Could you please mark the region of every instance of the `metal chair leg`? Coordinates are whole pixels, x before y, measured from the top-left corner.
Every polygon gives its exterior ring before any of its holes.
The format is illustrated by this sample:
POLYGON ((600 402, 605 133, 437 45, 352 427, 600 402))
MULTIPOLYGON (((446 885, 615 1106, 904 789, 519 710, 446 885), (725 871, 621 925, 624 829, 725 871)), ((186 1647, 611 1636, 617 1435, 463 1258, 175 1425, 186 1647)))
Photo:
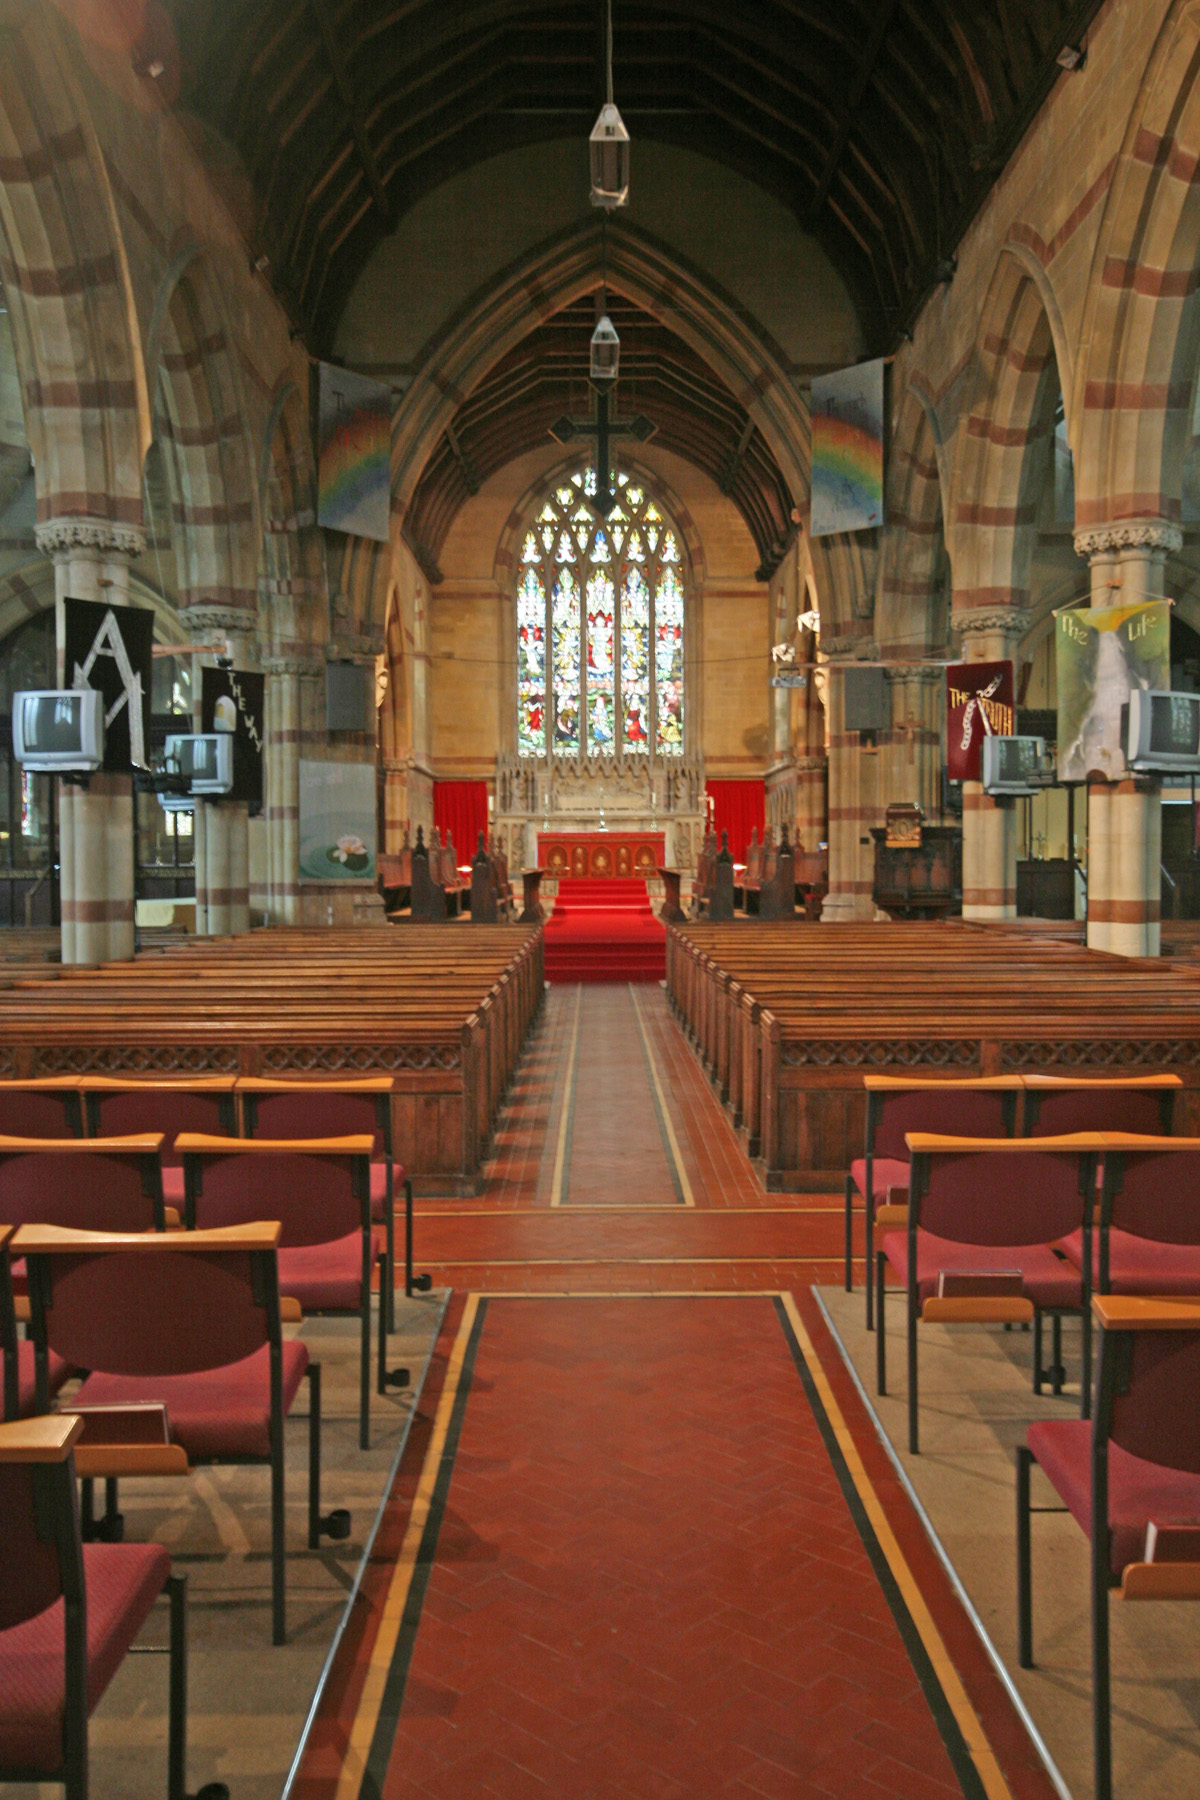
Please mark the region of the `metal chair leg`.
POLYGON ((1033 1456, 1027 1445, 1017 1447, 1016 1526, 1018 1631, 1018 1658, 1020 1667, 1033 1668, 1032 1629, 1031 1528, 1030 1487, 1033 1456))
MULTIPOLYGON (((875 1260, 877 1394, 882 1395, 887 1393, 886 1380, 885 1286, 885 1258, 880 1252, 875 1260)), ((871 1266, 869 1263, 867 1286, 871 1286, 871 1266)))
POLYGON ((1112 1800, 1111 1690, 1109 1624, 1109 1578, 1107 1534, 1093 1534, 1091 1545, 1094 1783, 1094 1800, 1112 1800))
MULTIPOLYGON (((864 1197, 864 1229, 865 1237, 864 1250, 867 1270, 870 1271, 874 1258, 874 1221, 872 1201, 869 1194, 864 1197)), ((872 1286, 868 1273, 866 1284, 866 1330, 871 1331, 875 1325, 872 1286)))
POLYGON ((907 1297, 906 1312, 907 1366, 908 1382, 908 1446, 910 1455, 919 1454, 918 1342, 917 1338, 918 1322, 916 1298, 910 1287, 907 1297))
POLYGON ((187 1575, 172 1572, 166 1583, 169 1602, 169 1713, 168 1736, 168 1800, 186 1800, 187 1651, 186 1618, 187 1575))
MULTIPOLYGON (((852 1264, 852 1200, 854 1185, 852 1178, 847 1174, 845 1185, 844 1257, 844 1286, 847 1293, 851 1292, 853 1287, 852 1264)), ((870 1270, 868 1265, 867 1279, 869 1286, 870 1270)))

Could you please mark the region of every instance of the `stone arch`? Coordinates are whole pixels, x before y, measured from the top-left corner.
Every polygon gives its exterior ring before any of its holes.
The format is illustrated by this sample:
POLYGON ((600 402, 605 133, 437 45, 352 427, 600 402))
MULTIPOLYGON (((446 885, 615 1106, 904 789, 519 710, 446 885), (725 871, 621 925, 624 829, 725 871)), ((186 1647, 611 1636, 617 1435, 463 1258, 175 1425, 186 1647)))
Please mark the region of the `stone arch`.
POLYGON ((8 297, 30 445, 36 472, 39 522, 64 517, 89 517, 136 529, 142 518, 141 467, 150 432, 146 382, 130 273, 102 153, 66 53, 56 54, 55 28, 37 43, 18 28, 7 32, 0 67, 0 280, 8 297))
POLYGON ((793 494, 806 503, 809 486, 808 463, 809 405, 792 380, 782 351, 740 304, 668 248, 626 221, 608 232, 606 249, 600 222, 590 219, 566 232, 555 235, 476 294, 432 344, 397 410, 392 467, 393 508, 403 515, 434 447, 462 402, 495 363, 527 335, 531 312, 544 319, 594 289, 605 269, 609 286, 648 311, 703 357, 753 419, 771 449, 793 494))
POLYGON ((1105 206, 1092 264, 1075 382, 1076 524, 1080 531, 1136 519, 1180 521, 1182 475, 1200 347, 1200 182, 1200 7, 1195 0, 1176 0, 1166 17, 1134 106, 1105 206))
POLYGON ((988 292, 974 354, 974 376, 955 461, 948 540, 953 569, 957 629, 972 611, 1028 606, 1038 526, 1038 501, 1051 458, 1059 383, 1055 336, 1044 296, 1045 282, 1034 278, 1026 258, 1007 247, 1000 253, 988 292))
POLYGON ((944 600, 949 566, 945 540, 941 449, 933 411, 918 381, 910 379, 899 405, 891 451, 887 501, 888 527, 884 540, 877 607, 876 631, 882 657, 903 652, 933 653, 943 649, 949 620, 944 600))
POLYGON ((321 604, 325 591, 321 540, 316 524, 316 476, 303 402, 294 381, 284 380, 276 388, 262 438, 258 463, 258 488, 262 527, 258 579, 260 636, 274 656, 295 657, 320 642, 326 625, 321 604))
POLYGON ((215 614, 210 623, 229 630, 253 631, 256 613, 261 511, 246 429, 246 411, 228 330, 215 285, 202 255, 187 250, 175 259, 155 303, 155 437, 160 441, 170 483, 181 603, 194 618, 198 609, 215 614))

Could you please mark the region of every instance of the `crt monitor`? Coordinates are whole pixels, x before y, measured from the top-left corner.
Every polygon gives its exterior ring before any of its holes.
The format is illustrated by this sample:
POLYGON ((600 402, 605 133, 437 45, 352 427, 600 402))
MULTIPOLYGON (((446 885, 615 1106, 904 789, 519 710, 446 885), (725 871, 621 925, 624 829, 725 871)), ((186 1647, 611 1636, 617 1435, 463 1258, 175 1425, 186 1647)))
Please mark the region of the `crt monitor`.
POLYGON ((996 796, 1033 794, 1052 784, 1053 775, 1047 761, 1044 738, 1030 736, 1008 736, 988 735, 983 740, 982 781, 986 793, 996 796))
POLYGON ((191 794, 203 796, 228 794, 232 787, 232 762, 233 738, 226 733, 168 735, 165 747, 165 763, 168 770, 179 775, 188 783, 191 794))
POLYGON ((104 754, 104 695, 98 690, 88 688, 63 690, 23 690, 14 694, 12 720, 14 760, 33 772, 63 773, 96 771, 102 766, 104 754))
POLYGON ((1125 723, 1126 762, 1133 771, 1200 772, 1200 693, 1133 689, 1130 694, 1125 723))

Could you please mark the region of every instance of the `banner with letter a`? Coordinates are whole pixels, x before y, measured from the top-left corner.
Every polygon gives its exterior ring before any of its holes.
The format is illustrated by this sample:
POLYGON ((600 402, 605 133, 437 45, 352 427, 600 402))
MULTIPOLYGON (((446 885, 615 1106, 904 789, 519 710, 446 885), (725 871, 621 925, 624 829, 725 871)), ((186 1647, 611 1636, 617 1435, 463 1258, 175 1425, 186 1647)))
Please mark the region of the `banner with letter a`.
POLYGON ((982 749, 984 738, 989 735, 1012 736, 1015 730, 1013 662, 1006 660, 953 664, 946 667, 947 775, 953 781, 978 781, 982 779, 982 749))

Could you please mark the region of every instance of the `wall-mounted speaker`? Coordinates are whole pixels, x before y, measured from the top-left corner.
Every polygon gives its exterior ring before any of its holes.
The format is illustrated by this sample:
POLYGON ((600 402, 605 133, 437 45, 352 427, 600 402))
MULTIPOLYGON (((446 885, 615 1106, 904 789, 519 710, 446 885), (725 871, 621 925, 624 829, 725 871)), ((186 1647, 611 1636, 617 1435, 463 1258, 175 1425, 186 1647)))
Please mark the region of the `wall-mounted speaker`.
POLYGON ((884 668, 874 666, 856 667, 850 666, 844 670, 844 726, 847 731, 882 731, 887 729, 889 722, 884 668))
POLYGON ((326 729, 330 732, 348 732, 365 733, 373 730, 370 708, 368 682, 373 687, 375 671, 367 666, 348 662, 331 662, 326 664, 326 729))

